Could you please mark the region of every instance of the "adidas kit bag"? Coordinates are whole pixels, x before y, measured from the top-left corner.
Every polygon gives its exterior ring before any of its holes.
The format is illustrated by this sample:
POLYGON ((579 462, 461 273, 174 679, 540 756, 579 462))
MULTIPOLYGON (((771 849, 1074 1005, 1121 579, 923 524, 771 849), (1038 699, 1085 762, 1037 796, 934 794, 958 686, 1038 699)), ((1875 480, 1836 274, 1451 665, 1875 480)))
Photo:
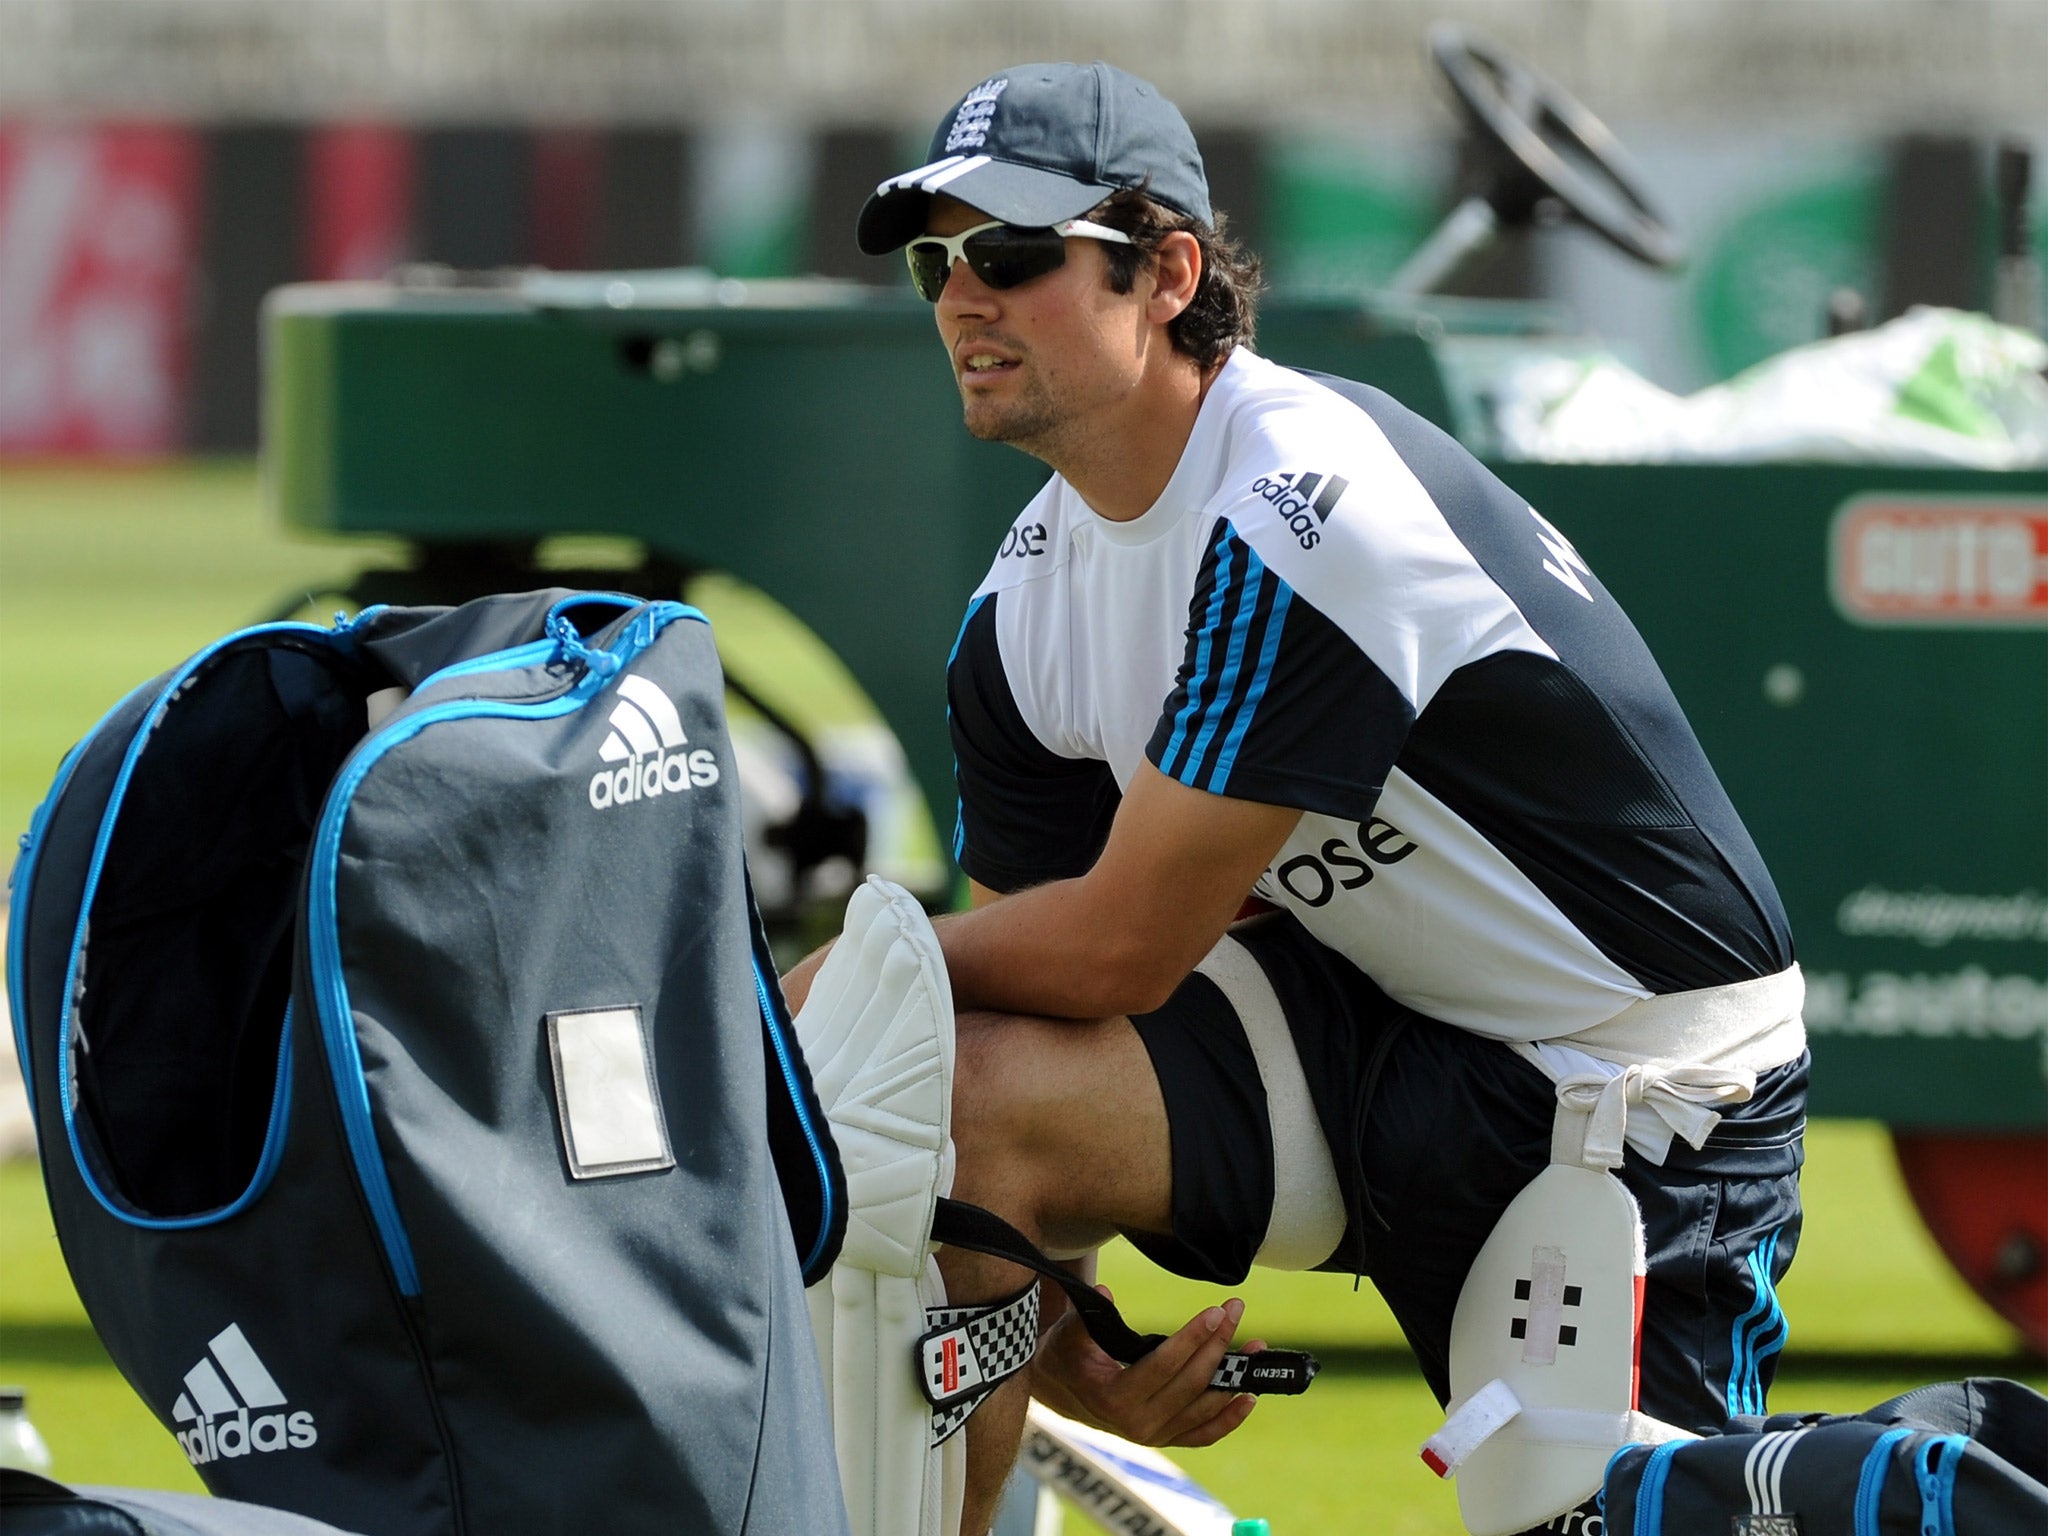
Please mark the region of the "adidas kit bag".
POLYGON ((281 623, 236 632, 129 696, 67 758, 17 861, 6 973, 57 1232, 82 1299, 111 1356, 217 1493, 388 1536, 843 1532, 846 1525, 802 1285, 828 1270, 844 1230, 843 1176, 792 1034, 745 880, 737 786, 711 633, 694 609, 609 595, 547 592, 484 599, 455 609, 374 609, 333 629, 281 623))
POLYGON ((329 1524, 279 1510, 231 1500, 155 1490, 84 1487, 75 1489, 25 1471, 0 1467, 0 1528, 10 1536, 357 1536, 329 1524))
POLYGON ((1736 1419, 1730 1432, 1709 1438, 1624 1447, 1609 1464, 1602 1499, 1606 1536, 2013 1536, 2039 1536, 2048 1522, 2048 1399, 2011 1380, 1976 1379, 1922 1387, 1859 1415, 1792 1415, 1736 1419))

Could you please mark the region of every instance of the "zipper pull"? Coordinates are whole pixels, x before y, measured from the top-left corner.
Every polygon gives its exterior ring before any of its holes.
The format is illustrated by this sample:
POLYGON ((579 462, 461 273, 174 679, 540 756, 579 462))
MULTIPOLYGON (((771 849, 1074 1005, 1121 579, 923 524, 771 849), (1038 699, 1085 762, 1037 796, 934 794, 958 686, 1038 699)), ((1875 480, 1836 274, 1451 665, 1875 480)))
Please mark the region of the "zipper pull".
POLYGON ((352 617, 343 610, 335 610, 330 631, 338 637, 350 637, 374 617, 389 608, 389 604, 377 603, 365 607, 352 617))
POLYGON ((622 662, 618 656, 608 651, 594 648, 586 644, 575 628, 565 616, 559 613, 550 617, 545 627, 546 636, 555 641, 560 657, 580 662, 587 671, 602 679, 608 679, 620 669, 622 662))

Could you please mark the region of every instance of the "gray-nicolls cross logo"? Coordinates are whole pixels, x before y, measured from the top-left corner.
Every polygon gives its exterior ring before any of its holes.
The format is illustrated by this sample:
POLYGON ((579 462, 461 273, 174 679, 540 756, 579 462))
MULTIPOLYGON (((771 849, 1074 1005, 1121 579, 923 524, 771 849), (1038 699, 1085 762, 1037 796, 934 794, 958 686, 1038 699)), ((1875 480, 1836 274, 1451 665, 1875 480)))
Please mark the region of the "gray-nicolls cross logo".
POLYGON ((1510 1336, 1523 1341, 1522 1361, 1527 1365, 1554 1364, 1559 1346, 1576 1346, 1578 1327, 1563 1320, 1563 1308, 1578 1308, 1582 1300, 1582 1287, 1565 1283, 1566 1257, 1562 1248, 1539 1246, 1532 1250, 1530 1276, 1515 1280, 1515 1300, 1528 1303, 1526 1316, 1511 1319, 1510 1336))

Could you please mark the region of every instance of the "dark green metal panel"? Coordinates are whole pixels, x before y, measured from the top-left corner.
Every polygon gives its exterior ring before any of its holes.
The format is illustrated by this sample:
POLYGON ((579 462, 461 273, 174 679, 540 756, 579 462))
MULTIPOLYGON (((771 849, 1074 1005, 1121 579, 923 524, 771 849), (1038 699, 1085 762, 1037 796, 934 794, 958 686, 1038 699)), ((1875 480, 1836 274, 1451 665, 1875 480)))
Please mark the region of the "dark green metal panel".
MULTIPOLYGON (((763 291, 716 290, 737 302, 613 308, 596 280, 584 300, 542 306, 505 294, 351 297, 349 290, 289 290, 269 315, 266 462, 281 515, 300 526, 373 531, 439 544, 590 531, 630 535, 696 566, 729 570, 795 611, 839 654, 894 728, 942 827, 953 803, 941 675, 959 617, 1005 526, 1046 475, 1034 460, 968 439, 928 307, 895 295, 830 293, 789 307, 763 291)), ((1859 495, 2048 497, 2048 475, 1824 465, 1510 465, 1497 468, 1574 542, 1646 634, 1781 885, 1811 987, 1816 1111, 1927 1125, 2048 1124, 2048 945, 2039 937, 1974 937, 1868 918, 1922 893, 2048 901, 2048 629, 1870 628, 1848 621, 1829 598, 1829 534, 1838 510, 1859 495)), ((1524 307, 1436 305, 1424 311, 1284 297, 1268 305, 1260 347, 1270 356, 1377 384, 1483 447, 1438 337, 1535 335, 1547 317, 1524 307)))
POLYGON ((2048 628, 1868 628, 1845 619, 1829 596, 1830 526, 1843 504, 1875 490, 1937 500, 2026 493, 2048 510, 2048 475, 1822 465, 1586 466, 1513 464, 1496 467, 1572 540, 1644 632, 1779 883, 1807 979, 1816 1061, 1815 1112, 1873 1115, 1901 1124, 2048 1124, 2048 950, 2039 922, 2048 921, 2048 628), (2040 916, 2028 936, 1993 938, 1870 932, 1856 899, 1865 892, 2037 899, 2040 916), (1949 1057, 1968 1057, 1968 1072, 1950 1070, 1949 1057))

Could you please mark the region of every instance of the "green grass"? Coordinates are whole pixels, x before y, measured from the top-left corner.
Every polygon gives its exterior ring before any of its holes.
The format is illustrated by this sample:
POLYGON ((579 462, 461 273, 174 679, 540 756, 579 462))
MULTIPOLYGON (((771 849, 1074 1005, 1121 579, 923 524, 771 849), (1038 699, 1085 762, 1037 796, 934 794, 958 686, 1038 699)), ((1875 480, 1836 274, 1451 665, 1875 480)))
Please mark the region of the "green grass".
MULTIPOLYGON (((392 561, 397 551, 377 541, 290 538, 266 521, 251 467, 226 463, 130 472, 0 470, 0 831, 24 827, 63 751, 130 687, 294 596, 325 594, 365 563, 392 561)), ((1453 1495, 1419 1467, 1414 1449, 1436 1424, 1436 1407, 1414 1374, 1392 1321, 1369 1287, 1355 1293, 1343 1277, 1259 1274, 1247 1288, 1249 1328, 1276 1342, 1318 1348, 1333 1362, 1307 1398, 1264 1402, 1243 1430, 1218 1447, 1185 1455, 1189 1467, 1243 1513, 1267 1516, 1280 1536, 1371 1528, 1379 1536, 1456 1536, 1453 1495)), ((1773 1405, 1792 1408, 1858 1409, 1920 1382, 1966 1373, 2012 1374, 2048 1390, 2048 1374, 2021 1354, 2016 1334, 1978 1302, 1943 1263, 1909 1207, 1880 1126, 1817 1124, 1809 1140, 1806 1235, 1783 1297, 1793 1331, 1773 1405)), ((178 1450, 108 1364, 67 1281, 33 1164, 0 1167, 0 1380, 23 1383, 64 1478, 190 1489, 198 1485, 178 1450)), ((841 668, 759 596, 727 582, 703 581, 689 595, 711 614, 732 668, 806 725, 862 718, 866 706, 841 668)), ((1172 1279, 1123 1249, 1106 1255, 1102 1271, 1136 1324, 1168 1329, 1219 1297, 1212 1290, 1172 1279)), ((557 551, 562 564, 603 558, 587 542, 557 551)))
MULTIPOLYGON (((293 535, 274 525, 263 508, 256 470, 244 461, 124 471, 0 468, 0 829, 10 840, 28 824, 64 752, 128 691, 227 632, 302 599, 301 617, 326 623, 337 605, 331 594, 364 566, 401 564, 401 546, 382 539, 293 535)), ((708 576, 693 583, 687 596, 711 617, 729 668, 804 727, 872 719, 872 710, 844 667, 770 599, 729 579, 708 576)), ((620 564, 632 547, 625 541, 578 538, 550 542, 541 558, 557 565, 620 564)))
MULTIPOLYGON (((1967 1374, 2007 1374, 2048 1391, 2048 1373, 2021 1354, 2016 1335, 1961 1286, 1920 1228, 1895 1172, 1883 1129, 1863 1122, 1815 1124, 1809 1140, 1806 1236, 1783 1295, 1793 1332, 1772 1404, 1777 1408, 1855 1410, 1927 1381, 1967 1374)), ((1413 1371, 1393 1321, 1369 1286, 1355 1292, 1343 1277, 1258 1273, 1242 1291, 1249 1303, 1247 1326, 1276 1342, 1317 1348, 1333 1362, 1306 1398, 1263 1402, 1242 1430, 1216 1448, 1180 1453, 1190 1471, 1241 1513, 1265 1515, 1281 1536, 1357 1529, 1361 1507, 1374 1510, 1378 1536, 1457 1536, 1453 1495, 1421 1468, 1414 1451, 1438 1423, 1434 1402, 1413 1371)), ((28 1387, 32 1413, 53 1451, 58 1474, 72 1480, 190 1489, 199 1485, 174 1444, 118 1377, 95 1338, 65 1274, 34 1164, 0 1166, 0 1378, 28 1387)), ((1103 1274, 1136 1326, 1169 1329, 1219 1297, 1215 1291, 1156 1272, 1127 1248, 1105 1254, 1103 1274)))
MULTIPOLYGON (((2048 1370, 2024 1354, 2018 1334, 1977 1299, 1947 1265, 1916 1216, 1896 1169, 1883 1126, 1835 1121, 1812 1125, 1802 1183, 1805 1223, 1800 1250, 1781 1293, 1791 1335, 1772 1397, 1773 1410, 1856 1411, 1926 1382, 1971 1374, 2008 1375, 2048 1392, 2048 1370)), ((1240 1513, 1264 1515, 1278 1536, 1359 1529, 1360 1500, 1376 1513, 1375 1533, 1454 1536, 1460 1531, 1452 1492, 1423 1471, 1415 1451, 1441 1420, 1433 1399, 1414 1373, 1392 1316, 1368 1285, 1355 1294, 1345 1276, 1255 1274, 1247 1287, 1246 1329, 1276 1344, 1304 1345, 1334 1354, 1341 1374, 1321 1376, 1307 1397, 1262 1402, 1239 1433, 1212 1449, 1179 1453, 1188 1469, 1240 1513)), ((1101 1275, 1140 1330, 1169 1330, 1221 1296, 1213 1290, 1160 1273, 1129 1249, 1106 1253, 1101 1275)))

